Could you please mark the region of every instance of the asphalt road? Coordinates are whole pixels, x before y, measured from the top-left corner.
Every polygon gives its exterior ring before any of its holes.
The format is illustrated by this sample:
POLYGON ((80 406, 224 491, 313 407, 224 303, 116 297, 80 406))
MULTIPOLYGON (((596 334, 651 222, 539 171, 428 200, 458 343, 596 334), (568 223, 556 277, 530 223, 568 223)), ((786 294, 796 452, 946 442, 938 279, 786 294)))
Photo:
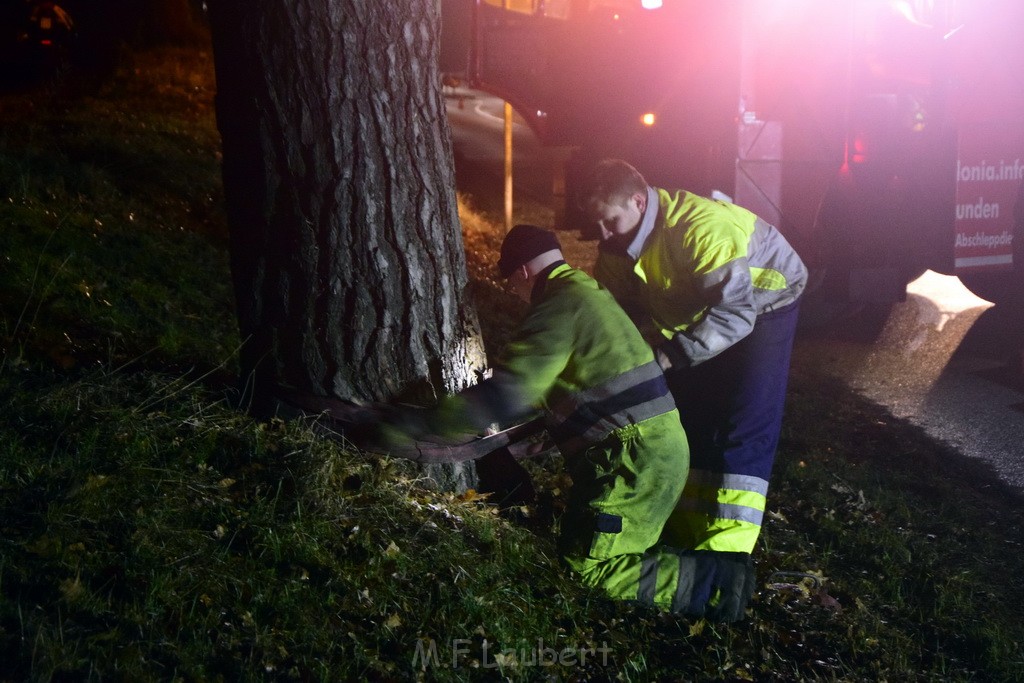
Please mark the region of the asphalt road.
MULTIPOLYGON (((884 317, 873 321, 882 330, 877 336, 860 333, 865 317, 851 317, 837 326, 804 333, 799 340, 795 362, 814 363, 876 403, 886 406, 894 416, 907 420, 986 467, 991 467, 1005 483, 1024 492, 1024 346, 1024 330, 1000 311, 969 293, 956 279, 928 272, 909 287, 906 301, 897 304, 884 317)), ((471 195, 476 206, 499 216, 502 204, 503 129, 501 100, 476 91, 450 90, 447 94, 459 190, 471 195)), ((513 129, 515 206, 534 203, 552 208, 552 171, 565 151, 542 148, 524 123, 518 120, 513 129)), ((563 238, 563 243, 575 252, 574 262, 585 267, 593 254, 593 245, 563 238)))
MULTIPOLYGON (((992 305, 974 296, 955 278, 929 272, 908 286, 907 301, 896 304, 881 323, 881 333, 873 339, 841 327, 803 333, 799 341, 798 362, 816 363, 825 372, 840 379, 867 399, 884 406, 895 416, 916 424, 932 436, 946 442, 964 455, 987 465, 1007 484, 1024 493, 1024 378, 1021 371, 1021 338, 1009 331, 992 305)), ((855 317, 846 324, 857 324, 855 317)))

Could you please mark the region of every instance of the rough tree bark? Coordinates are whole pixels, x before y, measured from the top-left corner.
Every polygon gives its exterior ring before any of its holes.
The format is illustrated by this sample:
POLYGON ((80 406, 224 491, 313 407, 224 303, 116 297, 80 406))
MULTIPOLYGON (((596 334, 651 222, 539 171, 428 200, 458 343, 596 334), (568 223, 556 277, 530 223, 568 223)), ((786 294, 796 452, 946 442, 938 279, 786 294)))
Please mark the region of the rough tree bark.
POLYGON ((232 269, 243 347, 241 364, 255 412, 267 411, 277 388, 350 400, 388 400, 407 395, 453 391, 472 383, 485 362, 475 313, 463 298, 466 275, 454 186, 454 171, 438 67, 440 12, 438 0, 212 0, 209 5, 217 81, 217 119, 222 138, 224 188, 229 221, 232 269))

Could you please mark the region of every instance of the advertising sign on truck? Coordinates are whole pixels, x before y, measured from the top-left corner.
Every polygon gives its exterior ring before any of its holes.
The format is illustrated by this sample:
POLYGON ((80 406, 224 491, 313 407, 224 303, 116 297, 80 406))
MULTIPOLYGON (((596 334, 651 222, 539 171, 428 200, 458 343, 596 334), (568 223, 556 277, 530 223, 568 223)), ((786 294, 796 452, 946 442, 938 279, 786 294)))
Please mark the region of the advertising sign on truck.
POLYGON ((955 238, 955 268, 958 273, 982 270, 1009 269, 1015 265, 1013 258, 1015 217, 1018 211, 1019 191, 1024 177, 1024 125, 1007 123, 966 124, 960 132, 956 180, 955 238))

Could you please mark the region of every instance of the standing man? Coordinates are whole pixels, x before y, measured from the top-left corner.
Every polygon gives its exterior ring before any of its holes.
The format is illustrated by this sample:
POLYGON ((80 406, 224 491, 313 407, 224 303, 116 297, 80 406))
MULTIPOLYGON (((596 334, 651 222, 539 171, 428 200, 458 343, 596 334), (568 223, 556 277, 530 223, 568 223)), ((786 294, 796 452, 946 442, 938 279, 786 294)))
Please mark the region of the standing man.
POLYGON ((531 305, 490 379, 442 401, 438 407, 418 414, 406 414, 392 425, 392 442, 480 432, 492 423, 507 424, 543 407, 547 414, 548 432, 562 453, 573 482, 559 535, 559 553, 586 585, 601 588, 611 599, 634 600, 666 610, 726 621, 740 620, 753 589, 753 571, 747 554, 681 550, 657 545, 667 519, 673 514, 687 476, 689 448, 666 380, 651 350, 608 291, 584 273, 565 264, 556 235, 533 225, 516 225, 502 243, 498 269, 513 291, 531 305))
POLYGON ((608 159, 598 162, 584 182, 580 198, 581 209, 600 228, 601 242, 596 275, 624 306, 655 350, 659 364, 665 370, 691 445, 692 465, 677 513, 666 530, 664 540, 679 547, 751 553, 759 535, 776 447, 779 438, 792 345, 795 335, 799 298, 807 283, 807 270, 798 255, 775 228, 746 209, 683 191, 652 188, 634 167, 622 160, 608 159))

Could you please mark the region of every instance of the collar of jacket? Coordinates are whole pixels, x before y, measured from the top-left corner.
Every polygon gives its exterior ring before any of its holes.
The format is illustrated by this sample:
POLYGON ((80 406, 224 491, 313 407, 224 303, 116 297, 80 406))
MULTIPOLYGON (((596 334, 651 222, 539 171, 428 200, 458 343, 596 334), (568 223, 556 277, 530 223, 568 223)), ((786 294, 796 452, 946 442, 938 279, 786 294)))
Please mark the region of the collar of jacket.
POLYGON ((546 283, 554 271, 561 266, 569 266, 564 260, 560 260, 551 264, 542 270, 537 276, 536 281, 531 292, 531 305, 537 304, 542 298, 546 283))
POLYGON ((646 242, 653 231, 656 223, 656 219, 660 209, 660 200, 658 192, 654 187, 648 186, 647 191, 647 201, 645 210, 643 215, 636 235, 626 250, 627 255, 635 262, 639 260, 641 253, 646 242))

